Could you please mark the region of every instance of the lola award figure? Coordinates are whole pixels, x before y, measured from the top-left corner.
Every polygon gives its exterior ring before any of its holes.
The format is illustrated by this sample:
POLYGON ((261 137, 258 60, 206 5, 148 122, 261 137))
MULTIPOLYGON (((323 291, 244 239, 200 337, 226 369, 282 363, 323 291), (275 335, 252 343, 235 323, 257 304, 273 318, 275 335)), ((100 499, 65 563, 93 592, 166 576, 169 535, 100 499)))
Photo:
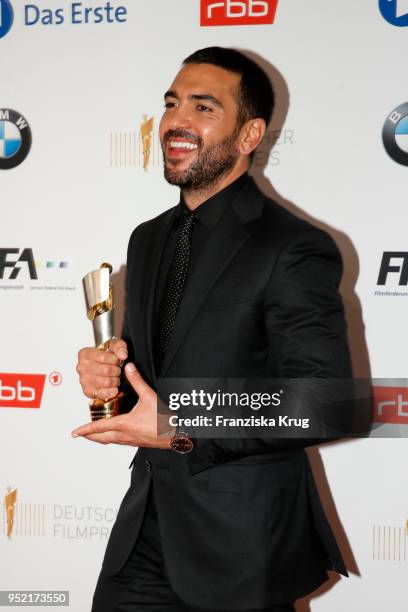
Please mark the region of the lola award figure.
MULTIPOLYGON (((87 317, 92 321, 96 348, 100 350, 109 350, 114 336, 114 319, 113 315, 114 303, 113 288, 109 281, 109 277, 112 271, 112 266, 107 263, 103 263, 98 270, 93 271, 84 276, 83 281, 84 290, 87 309, 87 317)), ((90 403, 90 409, 92 421, 98 420, 102 418, 109 418, 118 415, 120 400, 124 394, 121 392, 114 397, 107 400, 96 398, 90 403)))

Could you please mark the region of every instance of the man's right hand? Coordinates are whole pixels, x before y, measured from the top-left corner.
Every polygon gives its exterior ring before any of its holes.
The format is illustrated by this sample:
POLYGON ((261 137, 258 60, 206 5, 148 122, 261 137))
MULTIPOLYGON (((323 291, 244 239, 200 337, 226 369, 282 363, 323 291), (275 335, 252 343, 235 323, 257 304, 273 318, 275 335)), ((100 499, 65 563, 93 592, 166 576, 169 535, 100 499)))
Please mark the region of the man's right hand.
POLYGON ((101 399, 108 399, 115 396, 119 391, 120 379, 122 362, 128 358, 128 352, 126 342, 121 339, 113 339, 110 351, 104 351, 93 348, 83 348, 79 351, 77 369, 81 386, 84 393, 89 398, 94 399, 97 397, 101 399))

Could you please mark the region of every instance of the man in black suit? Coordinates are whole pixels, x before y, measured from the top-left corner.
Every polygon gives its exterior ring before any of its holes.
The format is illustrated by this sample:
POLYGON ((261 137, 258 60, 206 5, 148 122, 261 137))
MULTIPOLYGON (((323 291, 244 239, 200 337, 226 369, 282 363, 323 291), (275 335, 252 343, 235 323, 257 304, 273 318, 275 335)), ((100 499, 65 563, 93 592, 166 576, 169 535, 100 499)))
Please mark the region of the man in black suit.
POLYGON ((120 384, 121 360, 129 360, 124 371, 136 394, 129 413, 80 427, 73 433, 103 444, 116 443, 140 447, 134 459, 131 480, 110 537, 93 602, 93 612, 168 611, 193 610, 292 611, 294 600, 311 592, 327 579, 328 568, 347 575, 339 550, 323 512, 304 448, 314 440, 260 438, 192 438, 187 431, 168 436, 157 436, 157 387, 162 378, 348 378, 351 371, 343 309, 338 290, 342 269, 340 254, 330 237, 263 196, 247 173, 252 154, 262 139, 272 113, 274 98, 271 84, 261 68, 237 51, 216 47, 199 50, 187 58, 165 97, 165 109, 160 127, 166 180, 181 187, 181 203, 133 230, 128 249, 126 309, 123 338, 115 342, 109 354, 88 348, 80 350, 78 370, 85 395, 106 398, 115 395, 120 384))

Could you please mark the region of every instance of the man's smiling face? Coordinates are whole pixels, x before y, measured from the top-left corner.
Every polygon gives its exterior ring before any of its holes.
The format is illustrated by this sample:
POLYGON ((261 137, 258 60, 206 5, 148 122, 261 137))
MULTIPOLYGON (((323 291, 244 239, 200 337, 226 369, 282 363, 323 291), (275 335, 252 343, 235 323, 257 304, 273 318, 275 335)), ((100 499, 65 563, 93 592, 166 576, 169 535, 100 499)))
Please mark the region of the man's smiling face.
POLYGON ((167 181, 186 189, 204 189, 229 172, 236 164, 239 154, 237 147, 237 140, 239 135, 237 98, 240 79, 239 75, 210 64, 187 64, 178 74, 165 95, 165 110, 160 123, 160 136, 163 152, 165 177, 167 181))

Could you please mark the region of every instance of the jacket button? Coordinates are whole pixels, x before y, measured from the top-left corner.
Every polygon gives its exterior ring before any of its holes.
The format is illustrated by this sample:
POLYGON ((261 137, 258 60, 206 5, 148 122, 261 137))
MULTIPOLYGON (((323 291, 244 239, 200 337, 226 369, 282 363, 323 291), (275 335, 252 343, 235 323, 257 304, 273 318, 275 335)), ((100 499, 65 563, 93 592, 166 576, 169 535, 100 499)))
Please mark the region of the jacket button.
POLYGON ((150 472, 152 469, 152 465, 150 460, 146 460, 145 463, 147 471, 150 472))

